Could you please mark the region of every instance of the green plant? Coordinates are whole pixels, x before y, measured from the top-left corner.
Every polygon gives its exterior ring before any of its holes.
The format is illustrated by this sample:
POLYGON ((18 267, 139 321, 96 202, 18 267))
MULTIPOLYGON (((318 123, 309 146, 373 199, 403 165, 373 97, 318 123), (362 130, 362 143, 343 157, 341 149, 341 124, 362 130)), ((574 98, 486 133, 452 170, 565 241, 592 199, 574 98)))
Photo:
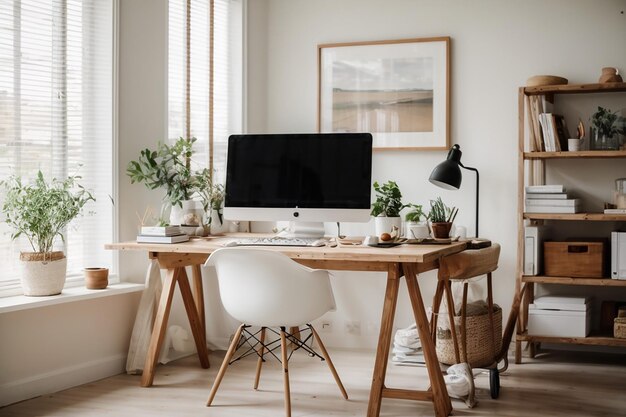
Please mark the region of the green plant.
POLYGON ((402 204, 401 199, 402 199, 402 195, 396 182, 393 181, 389 181, 381 186, 375 181, 373 185, 374 189, 377 194, 376 200, 372 205, 371 215, 375 217, 383 215, 387 217, 398 217, 401 210, 406 206, 402 204))
POLYGON ((431 222, 435 223, 442 222, 453 222, 455 217, 458 212, 458 209, 454 207, 451 208, 445 205, 440 196, 435 200, 430 200, 431 209, 428 216, 431 222))
POLYGON ((611 137, 618 133, 626 134, 624 126, 620 128, 620 124, 624 125, 621 117, 617 115, 617 113, 599 106, 597 111, 592 116, 591 122, 593 127, 594 127, 600 136, 611 137))
POLYGON ((34 252, 40 252, 46 254, 52 252, 55 239, 58 235, 64 242, 63 231, 68 224, 79 215, 87 202, 96 200, 91 193, 76 182, 82 177, 74 175, 69 177, 62 181, 55 179, 47 183, 43 175, 40 170, 32 184, 24 184, 20 176, 11 176, 8 180, 0 182, 6 191, 5 200, 2 209, 7 224, 12 230, 11 239, 16 239, 22 235, 27 238, 34 252))
POLYGON ((144 183, 148 189, 165 188, 166 192, 165 200, 174 205, 182 206, 182 201, 191 199, 204 185, 206 178, 205 170, 194 172, 191 168, 191 158, 193 154, 193 145, 197 138, 186 139, 181 137, 172 146, 159 142, 156 150, 145 149, 141 151, 139 159, 129 162, 126 172, 132 183, 144 183))
POLYGON ((407 207, 411 209, 410 210, 405 216, 405 220, 409 222, 419 222, 422 217, 427 217, 424 212, 423 209, 422 205, 412 204, 408 204, 407 207))
POLYGON ((211 218, 210 214, 214 209, 217 213, 220 224, 223 224, 222 210, 225 196, 225 190, 223 185, 214 183, 213 178, 210 174, 208 169, 204 169, 201 173, 203 180, 201 185, 198 190, 198 195, 199 195, 203 206, 204 212, 209 214, 209 223, 211 218))

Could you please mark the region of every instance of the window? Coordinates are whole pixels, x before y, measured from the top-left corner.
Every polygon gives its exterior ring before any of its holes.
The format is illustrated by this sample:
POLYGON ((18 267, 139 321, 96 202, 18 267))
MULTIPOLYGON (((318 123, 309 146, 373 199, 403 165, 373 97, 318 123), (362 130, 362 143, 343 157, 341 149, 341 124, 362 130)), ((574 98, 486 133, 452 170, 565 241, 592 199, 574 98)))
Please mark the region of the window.
MULTIPOLYGON (((0 179, 14 173, 30 179, 40 168, 47 178, 62 178, 75 172, 82 176, 81 184, 92 191, 97 201, 89 206, 85 214, 69 227, 65 235, 65 246, 59 241, 59 249, 65 250, 68 260, 68 282, 81 277, 81 269, 86 266, 114 267, 112 252, 103 250, 103 245, 113 240, 113 205, 109 197, 113 192, 113 0, 1 0, 0 5, 0 179)), ((0 223, 0 262, 3 266, 3 272, 0 276, 0 295, 18 294, 19 282, 18 260, 20 250, 31 250, 26 240, 11 242, 6 223, 0 223)))
POLYGON ((229 134, 242 132, 242 106, 243 0, 169 0, 168 83, 168 136, 171 141, 179 137, 196 137, 194 161, 198 167, 214 167, 217 181, 224 181, 227 139, 229 134))

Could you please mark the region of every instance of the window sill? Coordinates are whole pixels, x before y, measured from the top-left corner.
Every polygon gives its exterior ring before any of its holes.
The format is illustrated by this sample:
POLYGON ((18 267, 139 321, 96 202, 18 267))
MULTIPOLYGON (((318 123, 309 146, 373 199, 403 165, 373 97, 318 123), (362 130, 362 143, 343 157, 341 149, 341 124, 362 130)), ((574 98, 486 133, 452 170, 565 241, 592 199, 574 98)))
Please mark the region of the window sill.
POLYGON ((0 314, 4 313, 24 310, 66 303, 129 293, 140 292, 145 288, 145 284, 123 283, 109 285, 106 289, 98 290, 91 290, 84 287, 78 287, 64 288, 61 294, 52 296, 28 297, 23 295, 0 298, 0 314))

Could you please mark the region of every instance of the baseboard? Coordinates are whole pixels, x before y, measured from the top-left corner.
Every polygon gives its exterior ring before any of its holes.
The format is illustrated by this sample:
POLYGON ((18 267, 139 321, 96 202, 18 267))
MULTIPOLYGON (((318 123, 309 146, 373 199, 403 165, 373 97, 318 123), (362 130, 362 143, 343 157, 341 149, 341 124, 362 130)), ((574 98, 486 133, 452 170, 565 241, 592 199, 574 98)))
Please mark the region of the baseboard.
POLYGON ((122 373, 125 371, 126 354, 119 354, 96 360, 82 363, 10 382, 0 385, 0 406, 3 406, 43 395, 49 394, 80 385, 122 373))

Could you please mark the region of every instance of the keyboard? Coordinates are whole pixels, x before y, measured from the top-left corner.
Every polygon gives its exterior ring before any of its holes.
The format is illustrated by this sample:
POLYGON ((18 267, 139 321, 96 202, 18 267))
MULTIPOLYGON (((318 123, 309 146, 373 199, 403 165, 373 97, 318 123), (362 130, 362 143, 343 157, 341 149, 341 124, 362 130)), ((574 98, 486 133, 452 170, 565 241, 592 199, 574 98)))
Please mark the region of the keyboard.
POLYGON ((318 238, 295 238, 273 237, 258 237, 254 238, 238 238, 226 244, 226 246, 288 246, 311 247, 325 246, 327 242, 326 240, 318 238))

